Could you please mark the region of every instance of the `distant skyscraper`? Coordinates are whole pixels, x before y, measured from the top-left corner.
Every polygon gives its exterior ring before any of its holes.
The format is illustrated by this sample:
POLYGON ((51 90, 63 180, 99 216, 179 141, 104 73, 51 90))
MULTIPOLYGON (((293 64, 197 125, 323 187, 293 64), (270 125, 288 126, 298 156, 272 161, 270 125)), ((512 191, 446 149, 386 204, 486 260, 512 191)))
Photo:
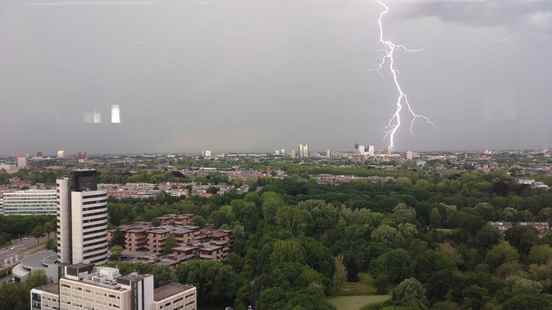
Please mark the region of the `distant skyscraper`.
POLYGON ((294 159, 298 156, 297 155, 296 150, 292 149, 290 153, 290 157, 294 159))
POLYGON ((121 122, 120 115, 120 106, 118 105, 112 105, 111 108, 111 123, 115 124, 119 124, 121 122))
POLYGON ((93 115, 93 122, 94 124, 98 124, 102 123, 102 117, 100 113, 96 112, 94 112, 93 115))
POLYGON ((326 158, 330 159, 332 157, 332 153, 330 149, 327 149, 326 154, 326 158))
POLYGON ((369 145, 368 150, 368 155, 371 156, 375 156, 375 146, 373 145, 369 145))
POLYGON ((27 166, 27 160, 25 155, 17 155, 16 158, 16 167, 20 169, 25 169, 27 166))
POLYGON ((310 156, 309 149, 309 145, 307 144, 299 144, 298 147, 297 154, 300 159, 302 159, 309 158, 310 156))
POLYGON ((64 150, 58 150, 57 153, 57 158, 59 159, 63 159, 64 157, 64 150))
POLYGON ((88 156, 87 152, 79 152, 78 155, 77 159, 79 163, 83 163, 83 162, 87 161, 88 157, 88 156))
POLYGON ((415 156, 414 152, 410 151, 407 151, 406 155, 406 159, 409 160, 413 160, 415 156))
POLYGON ((71 177, 56 180, 58 196, 57 201, 58 216, 57 214, 58 260, 62 263, 70 264, 87 263, 101 263, 107 261, 108 253, 107 228, 108 223, 107 192, 97 190, 96 170, 82 169, 71 172, 71 177))
POLYGON ((212 154, 213 153, 209 150, 205 150, 202 152, 202 156, 205 158, 211 158, 212 154))

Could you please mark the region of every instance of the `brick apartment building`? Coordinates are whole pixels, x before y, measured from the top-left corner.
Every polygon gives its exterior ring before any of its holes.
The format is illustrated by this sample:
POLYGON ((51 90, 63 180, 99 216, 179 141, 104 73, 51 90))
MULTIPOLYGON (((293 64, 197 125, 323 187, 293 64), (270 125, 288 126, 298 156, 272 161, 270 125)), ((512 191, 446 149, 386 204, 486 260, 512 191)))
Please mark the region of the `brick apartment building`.
MULTIPOLYGON (((192 259, 223 260, 229 255, 232 242, 232 238, 231 231, 227 230, 217 229, 210 227, 201 228, 197 226, 190 225, 193 217, 190 213, 181 215, 169 215, 158 218, 161 226, 155 227, 150 222, 140 222, 128 225, 123 225, 117 228, 124 234, 124 244, 125 254, 136 259, 140 257, 144 260, 169 265, 174 265, 192 259), (170 237, 176 241, 176 245, 170 254, 162 256, 166 242, 170 237)), ((113 231, 110 231, 108 239, 112 238, 113 231)))

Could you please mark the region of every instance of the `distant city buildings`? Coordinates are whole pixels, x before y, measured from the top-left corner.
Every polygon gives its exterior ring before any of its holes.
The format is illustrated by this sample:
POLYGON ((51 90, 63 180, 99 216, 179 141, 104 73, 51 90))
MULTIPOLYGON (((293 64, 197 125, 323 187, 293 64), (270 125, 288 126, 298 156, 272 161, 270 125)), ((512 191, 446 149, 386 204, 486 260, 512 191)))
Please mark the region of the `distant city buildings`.
POLYGON ((527 185, 531 187, 533 189, 537 189, 548 190, 551 188, 543 182, 534 180, 535 179, 529 179, 523 178, 517 180, 517 183, 521 185, 527 185))
POLYGON ((12 174, 17 172, 18 170, 17 166, 15 165, 1 163, 0 166, 0 173, 2 170, 9 174, 12 174))
POLYGON ((212 157, 212 152, 209 150, 205 150, 202 152, 202 156, 205 158, 209 158, 208 159, 212 157))
POLYGON ((294 149, 292 149, 290 155, 290 156, 292 159, 296 159, 297 157, 297 151, 294 149))
POLYGON ((127 183, 123 185, 119 184, 98 184, 98 189, 106 192, 109 198, 118 199, 154 199, 158 197, 161 193, 156 184, 146 183, 127 183))
POLYGON ((366 157, 368 156, 372 157, 375 156, 375 146, 373 145, 367 145, 355 144, 355 146, 354 147, 357 154, 358 155, 366 157))
POLYGON ((416 155, 413 151, 407 151, 406 154, 406 159, 409 160, 414 160, 414 159, 416 155))
POLYGON ((63 159, 65 156, 65 151, 63 150, 58 150, 56 156, 59 159, 63 159))
POLYGON ((516 226, 530 227, 534 228, 537 232, 539 237, 541 238, 550 231, 550 227, 548 222, 490 222, 489 224, 497 229, 499 232, 504 233, 508 230, 516 226))
POLYGON ((27 159, 25 155, 17 155, 16 158, 16 167, 19 169, 25 169, 27 166, 27 159))
POLYGON ((87 152, 79 152, 77 156, 77 160, 79 163, 83 163, 87 161, 88 160, 88 156, 87 152))
POLYGON ((368 150, 368 156, 375 156, 375 146, 373 145, 369 145, 368 150))
POLYGON ((56 215, 57 205, 56 190, 21 190, 23 191, 8 192, 0 195, 3 199, 2 214, 7 215, 56 215))
POLYGON ((112 105, 111 108, 111 123, 114 124, 119 124, 121 123, 120 114, 120 106, 118 105, 112 105))
POLYGON ((93 310, 197 310, 197 292, 195 287, 191 285, 185 285, 173 282, 154 288, 154 276, 149 274, 139 274, 135 272, 122 276, 117 268, 103 267, 96 267, 90 264, 80 264, 76 265, 65 265, 61 267, 61 276, 58 283, 49 284, 38 288, 33 288, 30 293, 30 310, 81 310, 86 309, 93 310))
POLYGON ((317 183, 325 185, 334 185, 347 184, 351 183, 355 181, 363 181, 373 183, 379 183, 394 182, 396 179, 392 177, 385 177, 375 176, 365 177, 361 177, 350 175, 338 175, 326 174, 322 174, 317 176, 317 183))
POLYGON ((69 264, 90 263, 101 263, 106 261, 108 257, 107 227, 108 223, 107 198, 107 193, 97 189, 96 171, 89 169, 74 170, 69 178, 57 179, 57 190, 59 194, 58 203, 58 225, 57 229, 58 243, 58 258, 61 263, 69 264))
POLYGON ((308 144, 299 144, 297 148, 297 155, 299 159, 306 159, 310 157, 309 146, 308 144))
POLYGON ((285 156, 286 154, 286 150, 282 148, 283 149, 276 149, 273 154, 276 156, 285 156))

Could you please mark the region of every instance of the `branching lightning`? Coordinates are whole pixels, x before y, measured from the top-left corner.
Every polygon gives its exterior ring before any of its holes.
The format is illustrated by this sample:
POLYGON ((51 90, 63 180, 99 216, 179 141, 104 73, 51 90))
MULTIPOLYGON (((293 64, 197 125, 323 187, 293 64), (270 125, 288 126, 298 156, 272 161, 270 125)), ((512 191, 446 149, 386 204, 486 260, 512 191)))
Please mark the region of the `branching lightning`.
POLYGON ((409 49, 403 45, 395 43, 384 38, 383 19, 389 11, 389 7, 383 1, 379 0, 376 2, 383 7, 383 11, 379 15, 378 19, 379 33, 379 41, 384 47, 385 53, 379 65, 379 70, 382 70, 387 63, 398 95, 395 105, 395 110, 392 116, 388 121, 386 127, 385 138, 389 137, 388 151, 392 151, 395 147, 395 143, 396 135, 401 126, 401 113, 404 107, 406 107, 407 111, 411 116, 410 128, 410 132, 414 134, 414 124, 417 119, 421 119, 433 126, 435 125, 430 118, 424 115, 416 113, 409 102, 407 94, 404 92, 400 84, 398 76, 398 71, 395 67, 395 62, 394 53, 398 48, 407 52, 415 52, 420 50, 413 50, 409 49))

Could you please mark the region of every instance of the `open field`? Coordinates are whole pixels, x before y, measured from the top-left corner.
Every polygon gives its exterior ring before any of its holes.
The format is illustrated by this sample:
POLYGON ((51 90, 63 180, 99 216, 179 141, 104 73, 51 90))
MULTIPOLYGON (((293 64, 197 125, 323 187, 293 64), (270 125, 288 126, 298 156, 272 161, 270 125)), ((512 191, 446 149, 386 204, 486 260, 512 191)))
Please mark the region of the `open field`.
POLYGON ((363 307, 371 304, 380 303, 386 301, 391 296, 387 295, 372 295, 370 296, 340 296, 329 298, 328 301, 332 304, 339 310, 359 310, 363 307))
POLYGON ((346 282, 342 288, 335 294, 338 296, 353 296, 368 295, 372 295, 376 294, 377 289, 374 285, 374 281, 371 276, 367 273, 360 273, 360 282, 346 282))
POLYGON ((339 310, 359 310, 363 307, 371 304, 384 302, 390 297, 387 295, 375 295, 377 291, 372 278, 369 273, 360 273, 360 282, 346 282, 341 289, 337 292, 335 297, 330 298, 327 300, 339 310))

